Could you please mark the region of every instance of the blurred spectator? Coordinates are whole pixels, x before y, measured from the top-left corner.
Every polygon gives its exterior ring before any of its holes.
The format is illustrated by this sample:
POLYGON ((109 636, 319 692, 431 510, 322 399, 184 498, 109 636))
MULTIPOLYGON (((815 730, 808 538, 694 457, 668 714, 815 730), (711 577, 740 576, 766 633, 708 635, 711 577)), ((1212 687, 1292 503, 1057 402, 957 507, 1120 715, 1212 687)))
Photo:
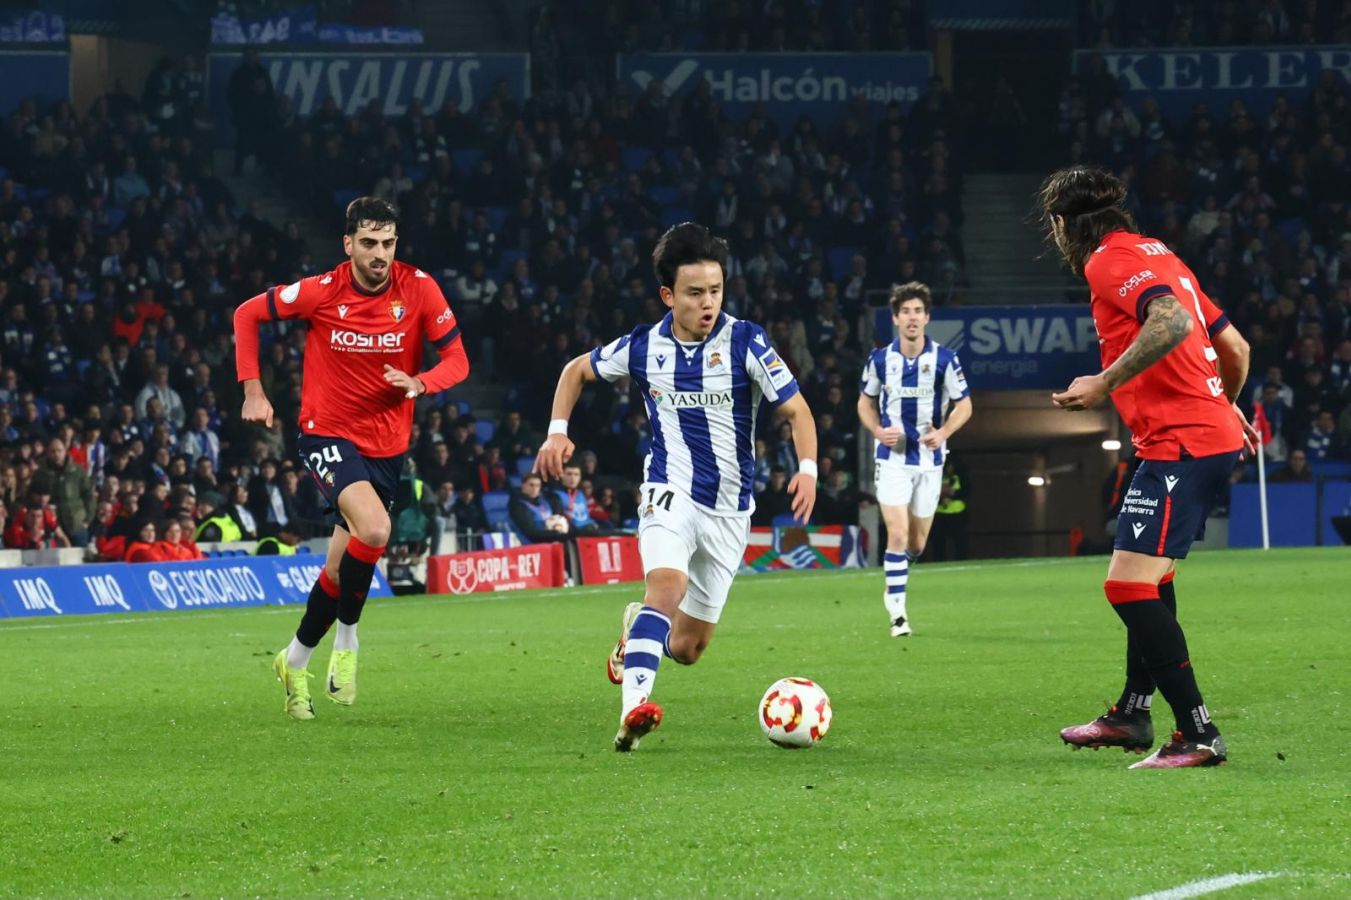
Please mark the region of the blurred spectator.
POLYGON ((1319 462, 1329 460, 1334 457, 1338 444, 1336 429, 1336 422, 1332 411, 1324 409, 1320 412, 1303 442, 1303 446, 1310 461, 1319 462))
POLYGON ((30 484, 31 492, 48 496, 56 510, 61 532, 76 546, 85 546, 89 539, 88 529, 97 509, 93 483, 84 468, 70 459, 66 444, 58 438, 53 438, 48 444, 44 459, 33 474, 30 484))
POLYGON ((458 486, 457 497, 452 508, 456 524, 457 540, 462 550, 471 550, 480 548, 479 537, 488 530, 489 526, 485 512, 472 484, 465 483, 458 486))
POLYGON ((859 520, 859 511, 862 495, 855 486, 850 483, 849 474, 841 469, 834 469, 827 478, 826 484, 820 492, 813 516, 814 523, 831 525, 857 525, 859 520))
POLYGON ((564 466, 560 484, 551 490, 560 503, 562 513, 569 521, 569 531, 572 536, 593 536, 608 533, 609 528, 601 524, 592 516, 590 499, 581 487, 582 475, 580 463, 570 462, 564 466))
POLYGON ((613 487, 606 486, 599 489, 590 499, 589 510, 592 519, 599 525, 605 528, 614 529, 620 527, 621 519, 619 506, 613 487))
POLYGON ((513 525, 527 542, 545 542, 566 540, 569 536, 570 524, 556 495, 542 492, 543 483, 539 474, 529 473, 523 477, 520 489, 512 494, 508 507, 508 514, 513 525))
POLYGON ((71 543, 50 510, 36 507, 22 509, 3 536, 6 548, 25 550, 71 547, 71 543))
POLYGON ((769 480, 765 490, 755 496, 755 511, 752 517, 752 525, 765 526, 771 525, 776 517, 790 513, 792 498, 787 492, 788 478, 784 468, 776 464, 771 469, 769 480))
POLYGON ((1308 461, 1308 457, 1305 450, 1297 447, 1290 451, 1285 467, 1274 472, 1268 477, 1268 481, 1276 483, 1299 482, 1313 482, 1313 474, 1308 461))
POLYGON ((169 384, 169 367, 165 365, 156 365, 151 378, 136 396, 134 407, 137 417, 142 420, 153 420, 162 415, 176 430, 181 429, 185 423, 186 414, 181 397, 169 384), (158 409, 151 407, 151 401, 158 401, 158 409))
POLYGON ((147 517, 140 520, 134 537, 127 543, 124 560, 133 563, 166 561, 163 553, 165 548, 158 543, 156 525, 153 519, 147 517))

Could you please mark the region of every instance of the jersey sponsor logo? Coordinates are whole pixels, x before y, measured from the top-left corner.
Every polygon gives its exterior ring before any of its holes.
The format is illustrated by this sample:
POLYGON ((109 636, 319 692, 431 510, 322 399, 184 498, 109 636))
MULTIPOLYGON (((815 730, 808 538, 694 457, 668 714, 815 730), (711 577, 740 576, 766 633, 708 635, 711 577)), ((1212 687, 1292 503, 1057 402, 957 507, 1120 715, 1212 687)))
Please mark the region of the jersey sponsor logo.
POLYGON ((674 391, 664 392, 652 387, 649 392, 655 404, 660 407, 664 402, 671 408, 679 409, 692 408, 715 408, 733 405, 732 391, 698 391, 684 392, 674 391))
POLYGON ((921 387, 891 387, 883 389, 891 396, 903 399, 924 398, 932 398, 935 393, 932 385, 921 387))
POLYGON ((1146 526, 1145 523, 1133 523, 1131 527, 1134 533, 1134 538, 1139 539, 1146 526))
POLYGON ((439 325, 449 321, 453 314, 448 306, 443 313, 436 318, 435 323, 439 325))
POLYGON ((400 299, 392 299, 389 305, 390 311, 395 321, 401 321, 406 313, 406 307, 400 299))
POLYGON ((332 274, 327 274, 318 282, 322 285, 327 285, 332 283, 333 279, 332 274))
POLYGON ((784 363, 771 348, 760 358, 766 369, 772 376, 779 370, 784 368, 784 363))
POLYGON ((1170 493, 1180 478, 1175 475, 1165 475, 1164 479, 1168 493, 1170 493))
POLYGON ((656 358, 657 366, 659 369, 663 367, 667 356, 662 355, 658 355, 654 358, 656 358))
POLYGON ((300 290, 300 282, 295 282, 282 289, 279 294, 280 298, 284 304, 293 304, 298 299, 300 290))
POLYGON ((754 337, 754 342, 762 347, 767 346, 765 338, 762 333, 757 333, 754 337))
POLYGON ((345 304, 341 304, 337 307, 340 319, 345 319, 346 316, 349 309, 349 306, 345 304))
POLYGON ((415 277, 420 278, 424 278, 424 279, 428 277, 423 271, 419 269, 415 269, 415 277))
POLYGON ((1158 279, 1151 269, 1144 269, 1127 279, 1118 292, 1120 297, 1124 297, 1132 290, 1149 281, 1158 279))
POLYGON ((333 329, 330 336, 330 347, 337 350, 361 352, 400 352, 403 348, 404 332, 377 334, 369 334, 355 331, 333 329))

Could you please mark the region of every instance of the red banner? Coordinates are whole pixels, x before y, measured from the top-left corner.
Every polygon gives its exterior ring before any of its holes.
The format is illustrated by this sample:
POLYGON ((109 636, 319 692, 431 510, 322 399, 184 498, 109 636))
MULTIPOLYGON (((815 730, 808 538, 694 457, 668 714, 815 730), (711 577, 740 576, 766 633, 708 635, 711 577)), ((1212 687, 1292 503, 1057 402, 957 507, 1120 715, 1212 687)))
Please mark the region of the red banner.
POLYGON ((584 537, 576 539, 583 584, 611 584, 623 582, 644 581, 644 575, 637 538, 632 536, 614 536, 591 538, 584 537))
POLYGON ((555 588, 564 586, 565 570, 563 547, 561 543, 541 543, 527 546, 432 557, 428 559, 427 581, 429 593, 460 594, 539 588, 555 588))

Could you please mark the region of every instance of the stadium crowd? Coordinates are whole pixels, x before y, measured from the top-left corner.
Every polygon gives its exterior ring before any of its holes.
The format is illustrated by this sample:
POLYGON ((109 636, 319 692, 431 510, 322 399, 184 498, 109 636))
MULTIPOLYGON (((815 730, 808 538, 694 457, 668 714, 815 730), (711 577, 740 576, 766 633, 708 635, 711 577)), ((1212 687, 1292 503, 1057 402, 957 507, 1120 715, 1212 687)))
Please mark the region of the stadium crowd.
MULTIPOLYGON (((784 129, 763 112, 732 121, 706 91, 670 98, 657 85, 637 94, 579 64, 577 27, 548 8, 533 20, 531 40, 556 44, 556 63, 527 103, 500 84, 470 112, 447 104, 388 118, 376 106, 346 118, 331 104, 302 119, 251 56, 231 80, 231 106, 240 121, 266 122, 271 140, 246 144, 278 185, 332 220, 351 196, 373 192, 402 206, 400 256, 437 276, 460 319, 478 376, 508 386, 504 411, 480 422, 463 403, 430 402, 419 410, 412 450, 426 515, 454 521, 464 547, 507 522, 527 537, 623 527, 635 515, 632 491, 651 432, 627 383, 597 385, 585 394, 572 423, 580 451, 575 480, 534 491, 526 475, 557 375, 565 360, 662 313, 647 260, 663 227, 689 218, 709 222, 732 246, 724 308, 764 323, 812 405, 821 438, 819 523, 858 521, 856 379, 865 351, 856 328, 871 291, 917 277, 944 303, 963 282, 961 154, 954 145, 956 101, 937 80, 914 108, 851 106, 835 125, 801 120, 784 129)), ((0 130, 0 524, 6 547, 86 546, 100 558, 194 553, 193 541, 283 535, 288 542, 324 532, 317 491, 294 457, 290 428, 298 412, 303 332, 280 326, 265 346, 262 380, 279 413, 271 430, 240 423, 229 322, 237 302, 337 262, 310 260, 298 230, 239 208, 212 168, 198 67, 162 61, 137 98, 119 84, 80 115, 67 102, 43 111, 23 104, 0 130)), ((1060 125, 1069 159, 1104 163, 1126 175, 1143 229, 1174 244, 1254 345, 1252 396, 1273 428, 1272 457, 1298 450, 1313 461, 1351 454, 1351 253, 1345 84, 1328 74, 1308 98, 1253 117, 1238 104, 1171 125, 1150 100, 1127 104, 1100 66, 1090 66, 1063 90, 1060 125)), ((783 15, 780 3, 689 12, 714 47, 908 47, 917 32, 910 3, 868 4, 872 16, 832 23, 783 15)), ((756 444, 757 525, 784 513, 797 458, 788 431, 764 416, 756 444)), ((596 41, 642 41, 651 19, 623 12, 615 28, 597 29, 596 41)), ((1098 31, 1118 42, 1133 25, 1116 13, 1098 31)), ((602 22, 622 5, 596 4, 602 22)))
POLYGON ((1299 103, 1282 96, 1265 116, 1253 115, 1239 99, 1221 111, 1198 105, 1185 123, 1170 123, 1152 97, 1129 103, 1096 58, 1067 84, 1060 97, 1060 128, 1070 161, 1104 165, 1124 175, 1131 187, 1129 203, 1143 231, 1175 247, 1200 279, 1202 289, 1219 304, 1252 345, 1250 381, 1243 394, 1247 413, 1260 411, 1267 424, 1267 458, 1280 463, 1296 449, 1310 461, 1351 460, 1351 204, 1351 172, 1346 153, 1351 131, 1346 84, 1326 69, 1307 98, 1299 103))

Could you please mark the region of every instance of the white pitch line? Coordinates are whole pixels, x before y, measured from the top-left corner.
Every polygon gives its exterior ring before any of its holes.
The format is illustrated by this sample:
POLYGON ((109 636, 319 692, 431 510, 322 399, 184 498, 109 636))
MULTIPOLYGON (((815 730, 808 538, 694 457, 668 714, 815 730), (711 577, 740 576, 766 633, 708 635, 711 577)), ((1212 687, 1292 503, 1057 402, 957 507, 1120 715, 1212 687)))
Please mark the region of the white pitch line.
POLYGON ((1280 872, 1235 873, 1196 881, 1165 890, 1135 897, 1130 900, 1184 900, 1280 876, 1280 872))

